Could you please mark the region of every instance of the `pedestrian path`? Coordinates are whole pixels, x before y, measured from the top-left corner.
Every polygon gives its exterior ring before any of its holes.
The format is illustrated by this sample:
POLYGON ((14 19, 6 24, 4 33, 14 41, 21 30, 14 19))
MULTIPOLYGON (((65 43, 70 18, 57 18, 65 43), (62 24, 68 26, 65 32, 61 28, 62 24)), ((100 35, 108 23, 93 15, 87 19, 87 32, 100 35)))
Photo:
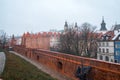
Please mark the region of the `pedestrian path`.
POLYGON ((72 80, 68 78, 69 77, 64 76, 57 72, 52 70, 49 68, 35 61, 25 57, 26 56, 23 56, 13 51, 10 51, 10 53, 12 53, 18 56, 19 56, 25 60, 29 62, 35 66, 42 71, 46 73, 51 75, 53 77, 59 80, 72 80))
POLYGON ((5 53, 4 52, 0 52, 0 75, 3 71, 5 66, 5 59, 6 61, 5 53))

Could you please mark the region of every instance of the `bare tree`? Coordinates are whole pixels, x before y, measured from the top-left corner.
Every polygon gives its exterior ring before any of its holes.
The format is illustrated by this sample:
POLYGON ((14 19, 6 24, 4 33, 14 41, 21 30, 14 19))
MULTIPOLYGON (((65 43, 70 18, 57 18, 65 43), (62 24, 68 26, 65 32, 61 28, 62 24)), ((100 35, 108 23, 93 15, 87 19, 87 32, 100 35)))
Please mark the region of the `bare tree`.
POLYGON ((2 30, 0 30, 0 45, 3 49, 4 48, 7 42, 7 37, 6 33, 2 30))
POLYGON ((60 47, 61 51, 67 53, 81 56, 94 57, 95 57, 96 52, 94 52, 98 50, 96 50, 97 48, 96 35, 95 30, 96 28, 90 24, 89 23, 85 23, 83 24, 79 27, 77 27, 77 29, 74 28, 70 26, 69 27, 67 31, 62 33, 60 37, 60 47))
POLYGON ((60 47, 61 51, 67 53, 72 54, 73 52, 72 46, 73 42, 73 37, 75 33, 73 32, 72 28, 69 28, 67 31, 67 32, 62 33, 60 36, 60 47))
POLYGON ((97 39, 96 35, 97 35, 95 31, 96 27, 91 25, 92 24, 87 23, 83 23, 85 24, 82 24, 81 29, 81 31, 82 35, 81 33, 82 37, 82 41, 83 45, 82 44, 83 49, 82 52, 83 50, 82 55, 84 56, 93 57, 93 55, 95 56, 96 52, 95 52, 97 49, 97 44, 96 39, 97 39), (95 53, 93 54, 91 53, 95 53))

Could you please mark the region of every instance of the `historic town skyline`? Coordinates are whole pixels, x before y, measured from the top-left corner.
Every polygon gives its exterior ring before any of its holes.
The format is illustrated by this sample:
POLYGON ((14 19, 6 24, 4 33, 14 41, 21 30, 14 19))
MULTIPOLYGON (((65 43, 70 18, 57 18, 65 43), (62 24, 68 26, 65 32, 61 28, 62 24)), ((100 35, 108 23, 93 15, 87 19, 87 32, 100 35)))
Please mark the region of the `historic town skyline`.
POLYGON ((4 30, 9 35, 15 34, 16 35, 21 35, 25 32, 29 31, 30 32, 48 31, 51 29, 55 29, 59 30, 63 29, 64 23, 66 21, 68 21, 69 24, 72 24, 76 22, 80 25, 85 22, 88 22, 92 24, 93 25, 98 27, 98 29, 100 28, 100 24, 102 20, 102 16, 104 16, 107 28, 110 29, 115 23, 116 21, 118 24, 120 23, 119 14, 120 13, 119 8, 120 1, 118 0, 105 0, 107 1, 101 0, 89 0, 91 1, 85 0, 58 0, 60 1, 54 0, 49 0, 51 1, 45 0, 5 0, 1 0, 0 3, 0 31, 1 29, 4 30))

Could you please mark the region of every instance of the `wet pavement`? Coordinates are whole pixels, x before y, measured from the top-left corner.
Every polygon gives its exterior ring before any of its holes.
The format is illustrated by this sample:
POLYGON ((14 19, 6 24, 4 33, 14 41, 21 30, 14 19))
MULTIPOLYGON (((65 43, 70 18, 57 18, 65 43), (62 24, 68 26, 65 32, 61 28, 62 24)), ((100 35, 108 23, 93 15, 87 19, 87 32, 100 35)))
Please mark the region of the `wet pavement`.
POLYGON ((0 52, 0 75, 3 71, 5 66, 5 59, 6 61, 5 53, 4 52, 0 52))

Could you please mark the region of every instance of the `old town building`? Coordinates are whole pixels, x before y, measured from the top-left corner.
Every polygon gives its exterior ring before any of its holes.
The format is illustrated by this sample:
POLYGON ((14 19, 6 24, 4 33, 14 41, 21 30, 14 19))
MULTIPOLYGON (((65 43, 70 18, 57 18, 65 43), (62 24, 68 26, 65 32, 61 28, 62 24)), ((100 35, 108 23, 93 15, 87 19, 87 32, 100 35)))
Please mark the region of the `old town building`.
POLYGON ((114 62, 114 41, 112 39, 114 36, 114 32, 113 31, 109 31, 107 32, 101 36, 100 40, 98 40, 98 50, 97 59, 111 62, 114 62))
MULTIPOLYGON (((103 32, 102 35, 100 39, 98 41, 98 48, 97 59, 111 62, 115 62, 120 63, 120 47, 119 49, 120 41, 119 37, 120 35, 120 25, 118 24, 114 24, 116 25, 112 26, 112 29, 108 31, 107 30, 104 34, 103 32)), ((102 24, 101 27, 102 29, 102 24)))

